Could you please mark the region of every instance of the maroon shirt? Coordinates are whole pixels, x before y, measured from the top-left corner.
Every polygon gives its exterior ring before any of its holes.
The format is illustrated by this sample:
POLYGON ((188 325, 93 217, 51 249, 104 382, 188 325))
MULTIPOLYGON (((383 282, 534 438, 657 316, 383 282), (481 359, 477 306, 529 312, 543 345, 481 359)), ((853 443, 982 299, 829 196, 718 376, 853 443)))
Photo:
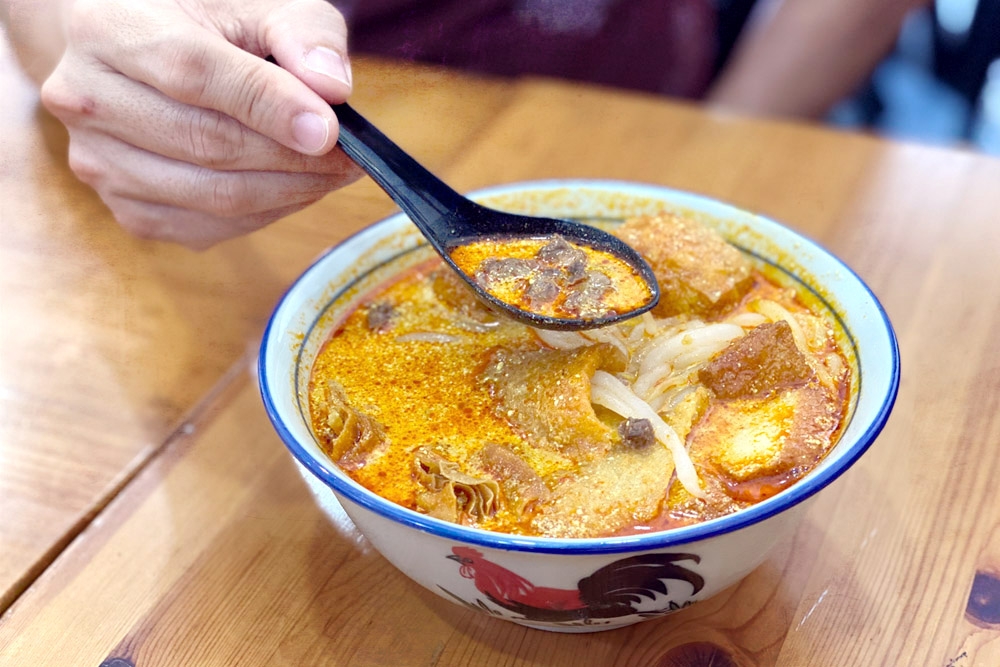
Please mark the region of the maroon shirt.
POLYGON ((349 22, 351 50, 508 76, 531 74, 559 77, 684 97, 701 97, 710 82, 715 56, 715 13, 709 0, 335 0, 349 22))

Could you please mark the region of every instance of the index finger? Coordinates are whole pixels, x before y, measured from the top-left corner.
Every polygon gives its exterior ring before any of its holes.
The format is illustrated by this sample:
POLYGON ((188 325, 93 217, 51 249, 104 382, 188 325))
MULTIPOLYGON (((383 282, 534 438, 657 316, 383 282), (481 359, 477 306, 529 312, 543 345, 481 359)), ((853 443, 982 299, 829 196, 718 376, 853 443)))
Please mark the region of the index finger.
POLYGON ((142 39, 132 46, 111 54, 108 65, 182 103, 218 111, 234 118, 255 131, 299 152, 309 155, 323 155, 336 144, 338 125, 330 105, 316 92, 293 74, 233 44, 224 36, 183 16, 183 20, 169 22, 157 21, 133 29, 142 39))

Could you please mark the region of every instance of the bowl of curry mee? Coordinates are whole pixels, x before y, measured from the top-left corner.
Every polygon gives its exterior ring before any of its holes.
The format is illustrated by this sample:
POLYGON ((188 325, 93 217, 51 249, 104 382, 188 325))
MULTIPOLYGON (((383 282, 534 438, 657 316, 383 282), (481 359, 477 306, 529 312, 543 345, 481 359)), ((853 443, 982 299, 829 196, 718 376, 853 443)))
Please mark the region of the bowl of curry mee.
MULTIPOLYGON (((401 213, 374 224, 327 252, 294 283, 274 312, 261 345, 259 376, 266 411, 323 507, 339 506, 376 549, 405 574, 443 598, 494 617, 542 629, 581 632, 609 629, 668 614, 721 591, 753 571, 796 525, 811 497, 843 473, 867 450, 887 420, 898 388, 899 356, 891 325, 873 293, 847 266, 813 242, 776 222, 701 196, 651 185, 606 181, 544 181, 494 187, 471 195, 492 208, 578 220, 604 228, 633 246, 650 263, 663 295, 654 310, 604 328, 575 332, 538 329, 504 318, 479 302, 401 213)), ((503 275, 516 280, 543 259, 572 284, 587 280, 571 247, 551 238, 527 255, 504 258, 503 275)))

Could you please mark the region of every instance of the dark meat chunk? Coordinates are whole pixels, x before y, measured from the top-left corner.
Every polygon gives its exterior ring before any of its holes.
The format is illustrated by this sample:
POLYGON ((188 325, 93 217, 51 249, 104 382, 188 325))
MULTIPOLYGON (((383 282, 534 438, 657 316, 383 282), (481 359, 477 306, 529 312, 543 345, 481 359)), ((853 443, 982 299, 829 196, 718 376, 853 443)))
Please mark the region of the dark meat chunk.
POLYGON ((545 314, 556 313, 560 316, 592 318, 606 315, 611 309, 605 302, 605 296, 614 288, 608 275, 597 270, 588 270, 588 253, 557 234, 551 240, 540 247, 533 257, 488 257, 481 262, 475 272, 474 279, 483 289, 504 301, 533 312, 545 314))
POLYGON ((524 294, 525 300, 531 308, 536 309, 542 306, 553 303, 558 297, 561 289, 560 280, 561 276, 558 272, 551 269, 540 270, 531 280, 528 287, 524 294))
POLYGON ((655 442, 655 436, 652 425, 648 419, 628 418, 618 425, 618 433, 622 439, 623 444, 634 449, 642 449, 649 446, 655 442))
POLYGON ((573 286, 570 290, 563 305, 563 309, 569 314, 584 318, 591 317, 598 317, 604 315, 607 311, 602 302, 603 298, 612 288, 611 279, 605 274, 595 271, 588 272, 584 281, 573 286))
POLYGON ((697 221, 672 214, 630 219, 613 233, 633 247, 649 262, 661 287, 661 300, 653 312, 661 318, 685 313, 697 315, 720 312, 737 301, 752 286, 751 267, 746 258, 713 229, 697 221))
POLYGON ((395 315, 395 310, 391 303, 385 302, 377 302, 369 305, 367 310, 366 319, 366 325, 369 330, 380 333, 387 331, 391 328, 393 319, 395 315))
POLYGON ((805 357, 796 346, 789 324, 785 320, 761 325, 753 329, 745 336, 735 341, 699 372, 699 380, 722 399, 751 398, 783 388, 802 385, 815 374, 805 357))
POLYGON ((565 275, 566 284, 573 284, 584 278, 587 264, 587 257, 584 251, 573 246, 560 235, 555 235, 552 240, 539 250, 537 258, 547 265, 561 270, 565 275))

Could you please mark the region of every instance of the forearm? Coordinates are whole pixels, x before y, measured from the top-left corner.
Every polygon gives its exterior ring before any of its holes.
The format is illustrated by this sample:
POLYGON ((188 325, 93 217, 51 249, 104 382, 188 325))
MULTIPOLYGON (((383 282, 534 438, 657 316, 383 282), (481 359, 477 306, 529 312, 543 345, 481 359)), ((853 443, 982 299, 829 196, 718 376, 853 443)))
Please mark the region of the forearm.
POLYGON ((827 111, 833 104, 855 90, 893 45, 903 20, 910 10, 926 4, 928 0, 772 0, 772 6, 764 6, 764 15, 749 25, 732 58, 709 95, 710 103, 749 112, 772 115, 818 117, 827 111))
POLYGON ((65 25, 73 0, 0 0, 0 17, 6 29, 9 40, 23 69, 36 83, 41 84, 54 69, 66 48, 65 25))

